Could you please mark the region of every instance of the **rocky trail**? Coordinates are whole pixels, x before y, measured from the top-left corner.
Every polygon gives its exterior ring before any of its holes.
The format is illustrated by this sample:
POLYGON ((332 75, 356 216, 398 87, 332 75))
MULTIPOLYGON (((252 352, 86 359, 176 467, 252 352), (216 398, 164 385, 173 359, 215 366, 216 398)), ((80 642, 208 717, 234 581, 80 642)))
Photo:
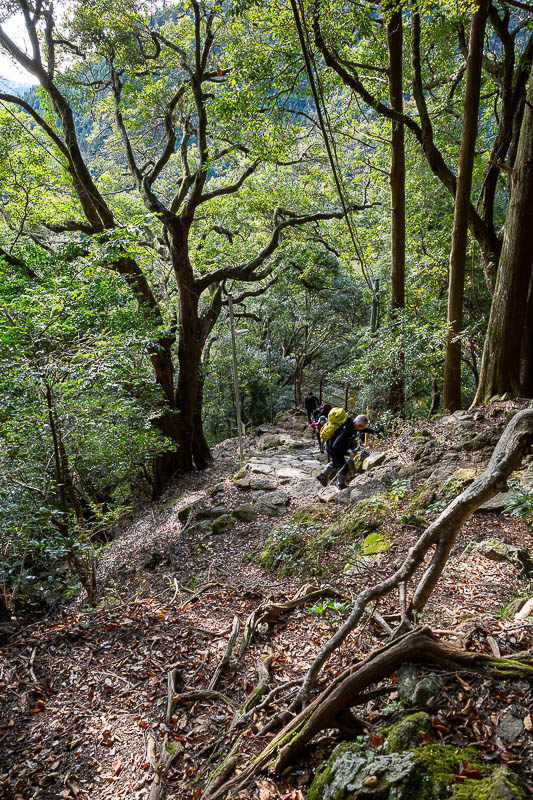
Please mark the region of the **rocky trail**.
MULTIPOLYGON (((274 735, 261 729, 290 703, 316 655, 347 616, 354 599, 364 586, 373 586, 396 569, 426 526, 483 470, 509 418, 521 407, 501 400, 488 407, 402 427, 391 437, 371 440, 367 457, 357 460, 349 489, 322 488, 314 477, 325 463, 302 417, 287 415, 247 437, 245 465, 239 465, 235 440, 219 444, 210 470, 181 479, 164 498, 136 513, 98 558, 99 605, 91 611, 76 597, 29 626, 6 628, 0 647, 0 687, 3 713, 0 723, 0 790, 5 800, 136 798, 194 800, 216 793, 221 781, 242 770, 274 735)), ((386 797, 385 782, 395 797, 515 798, 533 794, 532 694, 530 681, 497 679, 470 668, 436 669, 421 666, 400 668, 356 708, 361 730, 340 766, 330 765, 310 790, 318 765, 343 738, 337 730, 325 729, 281 775, 261 774, 228 796, 246 800, 342 798, 339 781, 347 763, 359 765, 351 777, 354 799, 386 797), (430 766, 419 766, 433 746, 436 761, 447 761, 448 776, 438 791, 430 766), (388 726, 404 721, 406 709, 418 716, 395 751, 388 726), (429 774, 425 786, 414 788, 414 774, 429 774), (511 769, 524 781, 515 784, 511 769)), ((466 522, 456 541, 444 573, 420 619, 451 644, 486 656, 516 658, 533 647, 533 624, 521 609, 532 594, 531 534, 518 518, 502 511, 513 489, 492 499, 466 522)), ((386 645, 401 616, 397 593, 376 604, 326 662, 316 688, 321 691, 355 661, 386 645)), ((514 477, 517 486, 531 486, 533 466, 527 459, 514 477)))

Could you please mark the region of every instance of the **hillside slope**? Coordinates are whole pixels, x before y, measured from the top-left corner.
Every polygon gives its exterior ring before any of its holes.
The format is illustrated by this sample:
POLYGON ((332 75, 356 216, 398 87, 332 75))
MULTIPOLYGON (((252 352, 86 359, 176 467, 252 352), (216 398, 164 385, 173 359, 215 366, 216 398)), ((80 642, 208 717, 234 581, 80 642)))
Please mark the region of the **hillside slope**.
MULTIPOLYGON (((97 610, 87 610, 80 598, 47 620, 7 632, 0 651, 2 702, 0 785, 6 798, 88 798, 149 797, 199 798, 210 773, 228 753, 240 732, 248 733, 238 744, 239 768, 269 740, 255 735, 274 712, 285 706, 318 651, 339 625, 360 589, 387 576, 401 561, 422 530, 484 467, 516 404, 500 402, 426 423, 406 424, 392 437, 371 441, 370 457, 345 491, 322 489, 314 477, 324 463, 301 417, 285 415, 276 426, 264 426, 247 439, 246 465, 240 469, 234 440, 218 445, 213 466, 204 473, 186 476, 163 500, 140 513, 101 556, 98 571, 100 598, 97 610), (166 782, 154 783, 161 744, 166 738, 171 764, 166 782), (253 621, 262 623, 244 629, 245 622, 261 603, 267 603, 253 621), (247 721, 227 732, 238 708, 247 721), (168 707, 168 685, 173 696, 196 692, 168 707), (238 656, 243 633, 250 633, 249 646, 238 656), (228 648, 235 616, 235 645, 228 648), (270 691, 269 707, 258 706, 270 691)), ((502 511, 506 498, 501 496, 466 522, 422 620, 450 641, 471 650, 505 656, 533 647, 533 624, 514 615, 531 592, 531 536, 524 522, 502 511)), ((529 682, 500 683, 479 674, 440 674, 437 693, 422 703, 443 744, 476 745, 485 762, 510 763, 529 784, 533 784, 533 750, 529 737, 531 691, 529 682)), ((391 595, 366 615, 344 645, 330 656, 317 686, 321 688, 355 660, 386 643, 399 620, 398 599, 391 595)), ((264 777, 232 797, 304 798, 317 764, 340 738, 328 730, 278 779, 264 777)), ((356 711, 368 735, 402 715, 394 680, 356 711)), ((531 460, 514 478, 524 487, 533 484, 531 460)), ((228 759, 228 775, 237 765, 228 759)))

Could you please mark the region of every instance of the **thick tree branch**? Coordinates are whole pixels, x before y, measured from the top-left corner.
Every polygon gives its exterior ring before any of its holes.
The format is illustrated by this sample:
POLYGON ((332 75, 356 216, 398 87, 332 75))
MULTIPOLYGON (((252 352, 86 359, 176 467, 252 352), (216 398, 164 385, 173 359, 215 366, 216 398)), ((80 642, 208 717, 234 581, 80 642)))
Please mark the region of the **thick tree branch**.
POLYGON ((18 105, 21 108, 28 113, 37 124, 47 135, 58 148, 63 155, 70 161, 70 155, 68 149, 65 144, 61 139, 42 117, 23 99, 10 94, 0 93, 0 101, 18 105))
MULTIPOLYGON (((241 281, 255 281, 261 279, 256 271, 276 249, 279 243, 282 232, 287 228, 301 226, 318 220, 339 219, 344 216, 344 211, 321 212, 300 216, 291 214, 288 219, 279 219, 282 215, 286 216, 288 212, 278 208, 274 213, 275 226, 270 239, 268 243, 255 258, 239 266, 220 268, 196 280, 196 286, 200 292, 205 290, 209 285, 228 279, 233 279, 241 281)), ((265 272, 260 274, 264 276, 265 272)))
POLYGON ((198 205, 199 205, 217 197, 237 192, 242 186, 245 181, 257 168, 260 162, 257 160, 245 170, 234 184, 230 184, 216 189, 206 193, 202 194, 198 201, 198 205))

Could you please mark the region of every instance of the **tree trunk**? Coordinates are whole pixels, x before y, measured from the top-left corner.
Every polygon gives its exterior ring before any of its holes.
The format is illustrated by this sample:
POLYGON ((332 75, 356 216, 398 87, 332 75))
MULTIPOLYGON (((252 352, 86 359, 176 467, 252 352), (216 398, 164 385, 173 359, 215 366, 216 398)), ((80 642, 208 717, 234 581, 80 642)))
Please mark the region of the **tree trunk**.
POLYGON ((461 407, 461 343, 459 337, 462 327, 464 286, 469 211, 480 96, 481 74, 485 28, 488 9, 488 0, 480 0, 479 7, 473 16, 470 36, 466 84, 464 101, 463 124, 456 192, 450 263, 448 306, 448 320, 449 328, 444 376, 443 399, 445 409, 452 412, 461 407))
MULTIPOLYGON (((404 127, 402 123, 393 120, 391 135, 391 169, 390 176, 391 198, 391 310, 393 320, 398 309, 403 309, 405 304, 405 170, 404 127)), ((403 25, 401 8, 396 8, 391 14, 387 24, 387 36, 389 56, 389 64, 388 77, 391 108, 403 114, 403 25)), ((405 402, 404 381, 404 355, 402 347, 399 352, 399 367, 390 389, 389 404, 392 411, 401 413, 405 402)))
POLYGON ((522 340, 521 355, 520 381, 522 392, 526 397, 533 397, 533 268, 531 271, 524 329, 522 340))
POLYGON ((511 194, 505 226, 504 239, 483 353, 480 380, 474 404, 481 404, 496 394, 509 392, 514 395, 533 396, 532 354, 533 324, 531 318, 533 303, 533 70, 532 66, 518 149, 512 176, 511 194))
MULTIPOLYGON (((152 359, 157 379, 163 389, 167 402, 167 408, 154 423, 177 447, 155 457, 153 461, 153 475, 154 483, 152 497, 157 499, 175 474, 192 470, 205 468, 211 460, 211 453, 203 432, 202 417, 203 378, 202 371, 202 354, 205 343, 216 317, 207 326, 199 316, 200 293, 196 285, 188 255, 186 233, 173 231, 171 254, 179 291, 178 352, 178 378, 175 386, 169 349, 167 358, 161 350, 152 359)), ((171 338, 164 340, 170 349, 171 338)))
POLYGON ((430 408, 428 412, 428 419, 431 419, 432 416, 437 413, 438 409, 440 405, 440 383, 436 380, 432 380, 431 385, 431 403, 430 408))

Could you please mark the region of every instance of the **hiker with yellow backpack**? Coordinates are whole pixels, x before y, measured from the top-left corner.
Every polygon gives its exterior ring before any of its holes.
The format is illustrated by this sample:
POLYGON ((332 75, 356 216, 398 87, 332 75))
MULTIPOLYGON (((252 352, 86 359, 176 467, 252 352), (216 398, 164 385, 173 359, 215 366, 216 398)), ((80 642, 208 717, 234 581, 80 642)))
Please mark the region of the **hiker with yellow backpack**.
POLYGON ((327 422, 320 431, 320 435, 325 444, 325 448, 330 460, 322 472, 315 477, 325 487, 332 475, 337 474, 337 486, 343 490, 347 485, 345 480, 350 462, 345 460, 346 455, 357 448, 360 443, 355 441, 367 433, 376 434, 385 432, 382 424, 374 428, 368 428, 368 416, 360 414, 353 420, 343 408, 333 408, 329 413, 327 422))

